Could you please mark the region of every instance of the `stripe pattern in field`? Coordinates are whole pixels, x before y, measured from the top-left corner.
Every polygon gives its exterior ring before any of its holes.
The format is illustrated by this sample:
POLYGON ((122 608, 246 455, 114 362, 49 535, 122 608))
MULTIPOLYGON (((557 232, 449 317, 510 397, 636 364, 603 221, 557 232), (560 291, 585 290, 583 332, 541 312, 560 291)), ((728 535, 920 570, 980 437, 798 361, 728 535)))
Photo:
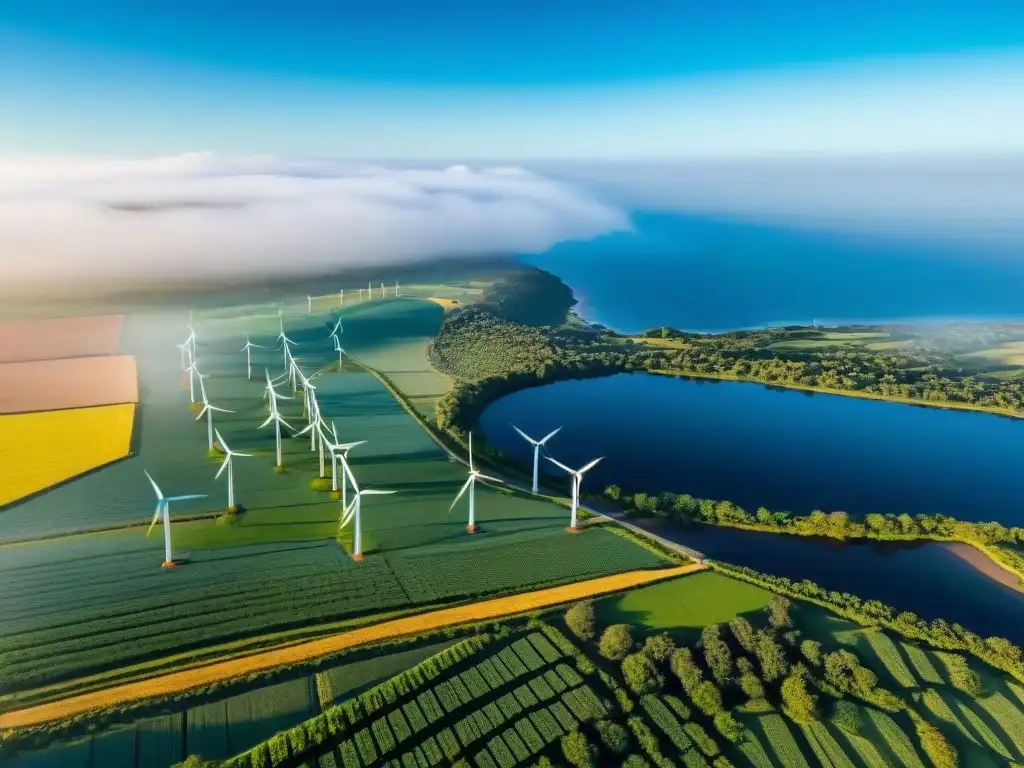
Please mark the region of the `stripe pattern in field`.
POLYGON ((124 316, 115 314, 74 317, 21 320, 0 323, 0 363, 17 362, 115 354, 119 347, 124 316))
POLYGON ((132 403, 139 401, 138 378, 135 357, 128 355, 118 355, 0 364, 0 414, 9 414, 132 403))
MULTIPOLYGON (((127 456, 130 450, 135 411, 135 405, 128 404, 0 416, 0 507, 63 482, 127 456)), ((5 512, 0 510, 0 531, 3 530, 5 512)))

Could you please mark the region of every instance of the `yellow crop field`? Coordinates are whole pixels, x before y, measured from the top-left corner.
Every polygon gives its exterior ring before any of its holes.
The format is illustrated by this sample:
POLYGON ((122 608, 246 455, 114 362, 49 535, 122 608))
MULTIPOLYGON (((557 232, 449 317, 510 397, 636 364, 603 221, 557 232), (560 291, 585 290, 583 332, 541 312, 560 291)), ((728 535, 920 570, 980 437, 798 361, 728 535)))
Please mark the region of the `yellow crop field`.
POLYGON ((86 408, 6 415, 0 416, 0 506, 7 504, 125 456, 129 454, 135 408, 134 403, 86 408))

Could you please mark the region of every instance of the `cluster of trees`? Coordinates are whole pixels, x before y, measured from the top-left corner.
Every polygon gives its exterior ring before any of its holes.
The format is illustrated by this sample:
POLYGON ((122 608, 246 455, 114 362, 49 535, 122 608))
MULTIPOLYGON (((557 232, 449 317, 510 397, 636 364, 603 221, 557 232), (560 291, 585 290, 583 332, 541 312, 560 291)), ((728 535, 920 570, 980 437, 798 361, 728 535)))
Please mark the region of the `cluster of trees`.
POLYGON ((883 540, 937 539, 966 542, 988 548, 1002 564, 1019 573, 1024 573, 1024 557, 1015 548, 1024 543, 1024 527, 1008 527, 996 522, 975 522, 963 521, 944 515, 870 514, 857 518, 841 511, 825 512, 817 510, 806 516, 797 516, 785 511, 771 511, 761 506, 753 514, 729 501, 696 498, 690 495, 667 492, 656 494, 640 492, 630 495, 624 494, 619 486, 612 485, 604 489, 604 496, 618 504, 629 513, 650 514, 682 520, 696 520, 707 523, 803 536, 820 536, 841 539, 865 538, 883 540))
POLYGON ((824 606, 840 615, 867 626, 881 626, 940 649, 966 652, 1024 682, 1024 654, 1019 647, 1004 638, 996 637, 983 638, 958 624, 939 619, 929 622, 910 612, 901 612, 877 600, 864 600, 852 594, 825 589, 808 580, 795 582, 785 577, 767 575, 746 567, 729 565, 715 562, 714 567, 730 575, 772 590, 824 606))
POLYGON ((571 309, 577 302, 570 287, 553 274, 536 268, 527 267, 505 274, 503 279, 492 284, 484 292, 480 305, 489 313, 499 318, 521 324, 537 326, 555 326, 565 323, 571 309))

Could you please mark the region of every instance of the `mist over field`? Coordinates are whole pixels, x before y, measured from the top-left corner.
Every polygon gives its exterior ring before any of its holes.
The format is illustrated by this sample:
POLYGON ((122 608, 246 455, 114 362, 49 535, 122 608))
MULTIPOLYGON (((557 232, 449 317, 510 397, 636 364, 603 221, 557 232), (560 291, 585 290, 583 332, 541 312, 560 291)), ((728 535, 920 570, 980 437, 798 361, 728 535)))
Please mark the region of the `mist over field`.
POLYGON ((397 264, 442 256, 464 256, 543 251, 563 240, 585 239, 630 226, 622 210, 600 202, 582 188, 513 167, 398 168, 330 160, 291 160, 268 157, 229 159, 205 152, 170 157, 142 159, 64 158, 0 159, 0 253, 5 254, 5 288, 71 282, 86 286, 111 281, 195 281, 236 277, 317 274, 373 264, 397 264))

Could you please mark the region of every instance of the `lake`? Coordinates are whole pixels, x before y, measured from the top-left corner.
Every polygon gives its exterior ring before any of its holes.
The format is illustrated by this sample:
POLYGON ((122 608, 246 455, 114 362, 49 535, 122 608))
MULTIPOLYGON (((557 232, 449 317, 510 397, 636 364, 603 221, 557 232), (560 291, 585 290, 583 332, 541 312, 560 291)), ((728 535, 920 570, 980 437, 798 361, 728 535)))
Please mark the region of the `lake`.
MULTIPOLYGON (((751 383, 690 380, 640 373, 562 382, 521 391, 490 405, 480 421, 489 441, 524 463, 530 460, 530 446, 515 434, 510 423, 537 437, 561 425, 564 429, 547 444, 552 455, 570 466, 579 466, 600 455, 606 459, 587 474, 583 486, 593 493, 614 482, 629 491, 689 493, 702 498, 729 499, 751 512, 761 506, 805 515, 813 509, 842 510, 852 513, 941 513, 971 521, 997 520, 1008 525, 1024 525, 1024 476, 1017 463, 1024 450, 1024 422, 985 414, 950 411, 838 396, 774 389, 751 383)), ((555 474, 560 471, 546 463, 542 470, 555 474)))
MULTIPOLYGON (((526 465, 531 459, 530 447, 511 429, 510 422, 537 438, 561 425, 565 428, 548 444, 553 456, 573 467, 601 455, 607 458, 585 476, 584 491, 596 492, 612 482, 629 489, 670 490, 706 497, 730 499, 751 510, 760 505, 802 513, 816 507, 862 512, 876 511, 943 512, 965 519, 1024 523, 1016 501, 1024 491, 1024 484, 1013 466, 1024 436, 1024 424, 999 417, 772 389, 751 383, 694 381, 643 374, 622 374, 605 378, 562 382, 517 392, 489 406, 480 422, 487 439, 526 465)), ((720 560, 795 579, 807 578, 825 587, 885 602, 928 619, 956 621, 982 635, 998 635, 1024 645, 1024 594, 984 576, 941 543, 836 542, 678 523, 656 518, 643 523, 656 532, 720 560)))
POLYGON ((822 324, 900 320, 974 319, 983 320, 1024 318, 1024 297, 1017 287, 1024 283, 1024 262, 976 244, 967 246, 935 241, 928 242, 742 222, 713 217, 641 212, 633 215, 634 232, 610 234, 587 242, 567 242, 526 260, 558 275, 572 288, 580 302, 578 310, 587 318, 627 333, 668 324, 685 330, 712 331, 791 324, 809 325, 814 317, 822 324))

